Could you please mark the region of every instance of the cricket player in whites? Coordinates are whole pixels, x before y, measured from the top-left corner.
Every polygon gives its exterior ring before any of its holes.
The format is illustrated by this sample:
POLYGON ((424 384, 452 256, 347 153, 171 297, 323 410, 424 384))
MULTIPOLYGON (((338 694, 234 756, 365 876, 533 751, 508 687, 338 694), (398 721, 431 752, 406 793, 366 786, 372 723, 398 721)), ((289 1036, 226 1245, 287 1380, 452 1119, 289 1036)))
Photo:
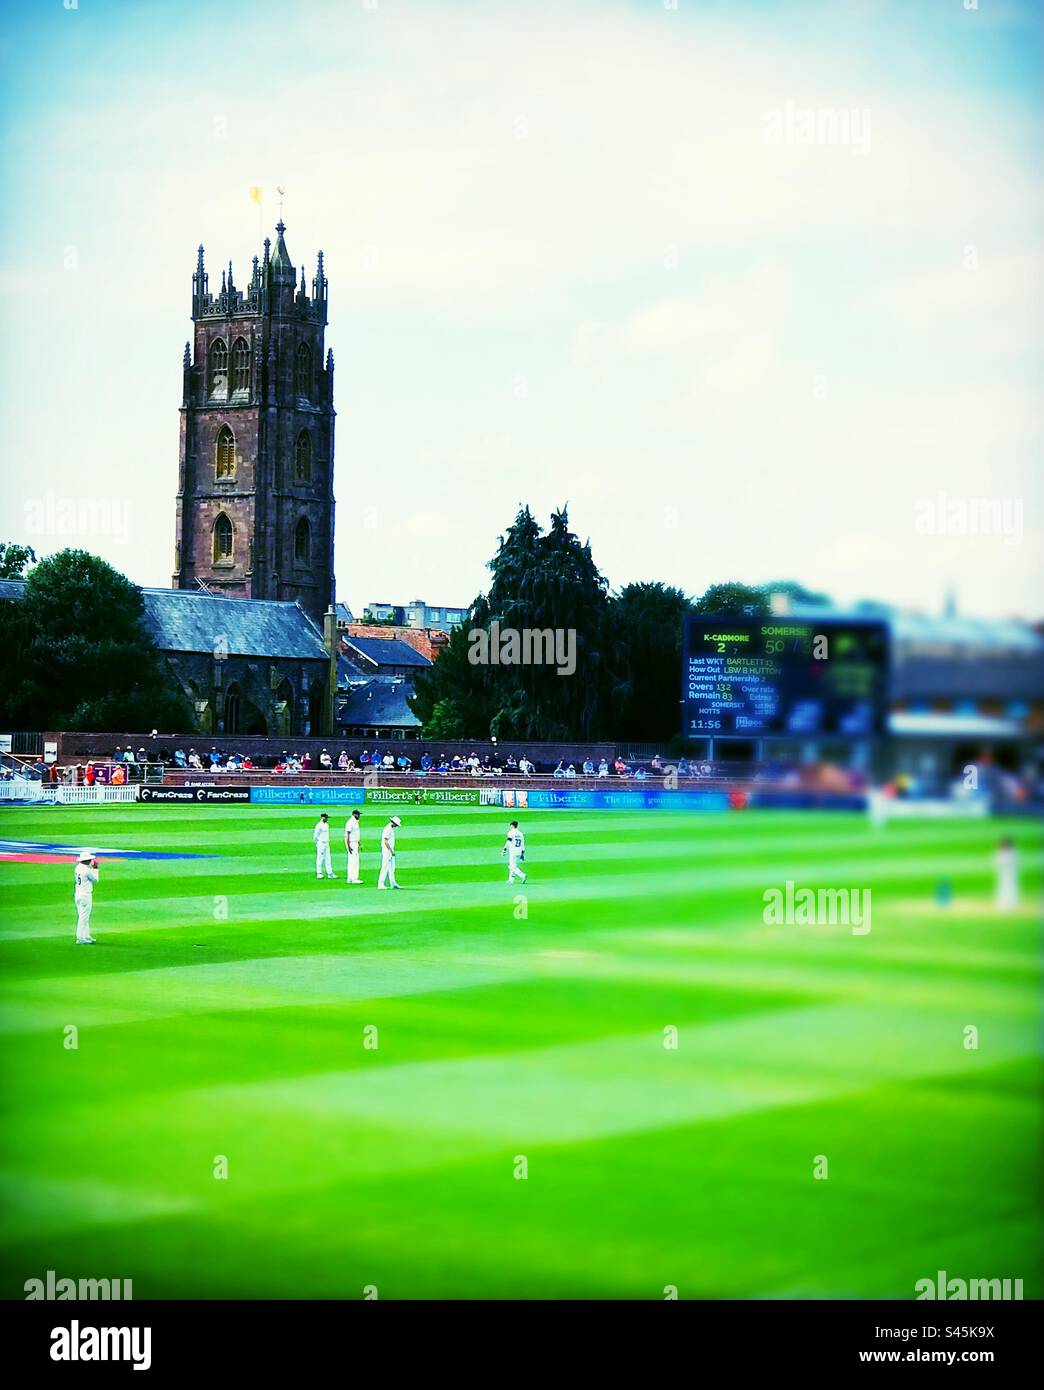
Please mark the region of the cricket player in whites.
POLYGON ((329 837, 329 819, 327 813, 322 813, 313 830, 313 839, 316 850, 316 874, 317 880, 322 880, 324 868, 327 879, 334 879, 336 876, 332 870, 329 837))
POLYGON ((525 839, 517 821, 511 821, 509 828, 508 835, 501 853, 502 858, 506 853, 508 860, 508 883, 512 882, 516 876, 524 883, 527 877, 524 871, 519 867, 520 861, 525 859, 525 839))
POLYGON ((401 826, 401 821, 397 816, 393 816, 383 829, 381 840, 381 866, 377 888, 380 890, 386 889, 390 880, 390 888, 397 889, 401 886, 396 882, 395 869, 395 830, 401 826))
POLYGON ((93 851, 88 848, 80 852, 74 871, 74 901, 77 911, 77 923, 76 940, 77 944, 95 944, 95 940, 90 933, 90 920, 93 903, 93 886, 99 881, 98 861, 93 851))
POLYGON ((360 867, 361 812, 354 810, 348 820, 345 829, 345 843, 347 854, 347 864, 346 883, 356 885, 361 884, 360 867))

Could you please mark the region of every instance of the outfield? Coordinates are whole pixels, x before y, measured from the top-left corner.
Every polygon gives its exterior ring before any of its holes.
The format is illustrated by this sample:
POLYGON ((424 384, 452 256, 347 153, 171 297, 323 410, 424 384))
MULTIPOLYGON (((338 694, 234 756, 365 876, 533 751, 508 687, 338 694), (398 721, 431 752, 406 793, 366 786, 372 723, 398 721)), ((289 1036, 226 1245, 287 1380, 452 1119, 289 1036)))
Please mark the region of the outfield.
MULTIPOLYGON (((363 888, 315 880, 310 836, 317 809, 143 807, 0 809, 0 839, 210 855, 184 860, 104 860, 92 925, 98 946, 75 947, 71 864, 0 862, 3 980, 3 1297, 20 1297, 28 1277, 133 1278, 134 1297, 378 1296, 663 1298, 668 1285, 684 1297, 911 1297, 921 1277, 1023 1278, 1026 1298, 1044 1295, 1039 1259, 1040 829, 1030 822, 898 822, 874 833, 861 815, 523 812, 530 883, 509 888, 499 852, 509 814, 497 809, 398 807, 401 893, 375 892, 377 837, 388 808, 364 807, 363 888), (871 888, 873 930, 762 924, 762 893, 790 879, 803 886, 871 888), (1005 831, 1021 846, 1024 907, 1003 918, 992 910, 992 849, 1005 831), (933 890, 941 878, 953 882, 953 904, 937 906, 933 890)), ((333 808, 335 844, 348 808, 333 808)))

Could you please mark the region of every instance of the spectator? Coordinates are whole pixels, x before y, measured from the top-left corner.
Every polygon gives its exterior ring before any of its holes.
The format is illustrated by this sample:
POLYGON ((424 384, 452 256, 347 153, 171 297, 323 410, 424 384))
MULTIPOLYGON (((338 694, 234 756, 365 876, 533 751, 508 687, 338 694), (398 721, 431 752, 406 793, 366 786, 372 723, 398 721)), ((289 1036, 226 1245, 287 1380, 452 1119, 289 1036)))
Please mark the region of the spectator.
POLYGON ((646 780, 648 775, 645 768, 643 766, 639 766, 634 775, 637 780, 646 780))
POLYGON ((628 775, 628 771, 627 766, 623 759, 618 755, 614 763, 614 770, 617 776, 624 777, 628 775))
POLYGON ((454 753, 451 763, 451 770, 455 772, 463 771, 465 766, 464 761, 459 753, 454 753))
POLYGON ((342 749, 339 754, 337 765, 339 770, 343 771, 348 770, 349 759, 346 750, 342 749))
POLYGON ((300 769, 306 771, 311 770, 312 764, 311 753, 307 749, 300 762, 300 769))
POLYGON ((360 767, 368 767, 371 763, 371 756, 368 750, 364 749, 360 756, 360 767))
POLYGON ((598 771, 598 777, 607 777, 609 774, 609 765, 607 759, 603 756, 599 762, 598 771))
POLYGON ((382 768, 386 770, 394 770, 395 762, 394 756, 390 751, 386 751, 383 757, 381 764, 382 768))
POLYGON ((174 751, 174 766, 180 768, 186 768, 188 765, 187 755, 183 749, 179 748, 174 751))
POLYGON ((429 773, 433 766, 433 759, 430 753, 426 751, 422 754, 420 761, 420 770, 425 774, 429 773))
POLYGON ((664 769, 664 765, 659 754, 658 753, 654 755, 650 765, 653 773, 658 774, 662 773, 664 769))
POLYGON ((526 777, 531 776, 535 769, 533 763, 528 759, 528 754, 524 754, 519 762, 518 767, 519 772, 526 777))
POLYGON ((570 763, 565 772, 565 776, 568 778, 575 778, 577 775, 574 764, 570 763))
POLYGON ((476 753, 472 751, 467 760, 467 766, 469 771, 472 776, 478 776, 480 767, 479 759, 476 753))
POLYGON ((333 761, 328 751, 324 748, 321 753, 320 758, 320 767, 325 770, 333 770, 333 761))
POLYGON ((197 770, 202 770, 202 763, 198 752, 194 749, 190 749, 188 761, 190 767, 197 770))
POLYGON ((352 758, 348 757, 343 770, 347 772, 351 772, 356 770, 356 766, 352 758))
POLYGON ((447 775, 451 769, 444 753, 440 757, 437 770, 439 775, 447 775))
POLYGON ((677 766, 677 774, 680 776, 686 776, 690 775, 688 761, 683 755, 679 760, 677 766))
POLYGON ((565 769, 564 760, 560 759, 553 773, 553 777, 560 778, 565 776, 565 769))
POLYGON ((590 756, 589 756, 584 759, 582 771, 584 776, 593 776, 595 771, 594 764, 590 756))
POLYGON ((94 786, 96 778, 96 772, 92 761, 88 761, 85 772, 85 781, 88 786, 94 786))
POLYGON ((505 770, 509 773, 515 773, 518 769, 518 764, 513 755, 509 754, 506 759, 505 766, 505 770))
POLYGON ((242 770, 246 771, 250 771, 254 770, 254 765, 248 754, 242 761, 242 770))
POLYGON ((410 771, 412 764, 412 760, 402 751, 396 759, 396 766, 399 771, 405 774, 410 771))

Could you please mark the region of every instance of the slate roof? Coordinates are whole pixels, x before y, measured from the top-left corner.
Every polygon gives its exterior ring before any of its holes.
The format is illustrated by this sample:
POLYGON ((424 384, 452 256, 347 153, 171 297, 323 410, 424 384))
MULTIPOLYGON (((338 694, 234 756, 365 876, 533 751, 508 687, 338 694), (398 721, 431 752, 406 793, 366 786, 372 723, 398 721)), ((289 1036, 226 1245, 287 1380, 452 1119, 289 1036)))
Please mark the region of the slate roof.
POLYGON ((972 739, 999 738, 1019 739, 1025 733, 1018 720, 971 714, 901 711, 889 715, 889 729, 893 735, 911 737, 938 737, 972 739))
POLYGON ((166 652, 212 653, 222 638, 229 654, 298 660, 328 660, 320 630, 296 602, 226 598, 197 591, 154 588, 144 588, 145 622, 158 648, 166 652))
POLYGON ((415 666, 419 668, 427 668, 434 664, 409 644, 398 639, 350 636, 343 638, 344 643, 380 666, 415 666))
POLYGON ((338 697, 337 722, 343 726, 365 726, 393 728, 418 728, 421 722, 409 707, 407 697, 412 693, 409 683, 401 677, 377 676, 350 686, 346 698, 338 697))
POLYGON ((845 619, 879 619, 887 622, 899 653, 905 648, 925 647, 934 651, 948 647, 956 654, 973 655, 978 652, 1002 652, 1040 655, 1044 650, 1044 640, 1029 623, 1011 619, 992 619, 968 617, 957 614, 927 614, 895 610, 886 605, 869 601, 849 607, 793 603, 783 616, 804 619, 822 617, 845 619))

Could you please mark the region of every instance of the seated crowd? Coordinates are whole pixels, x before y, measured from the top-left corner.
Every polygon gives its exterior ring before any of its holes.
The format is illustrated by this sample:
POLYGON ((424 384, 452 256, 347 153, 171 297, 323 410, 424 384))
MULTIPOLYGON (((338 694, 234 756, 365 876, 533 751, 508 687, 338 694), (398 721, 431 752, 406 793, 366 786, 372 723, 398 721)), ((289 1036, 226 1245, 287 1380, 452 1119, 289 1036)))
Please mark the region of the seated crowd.
POLYGON ((277 756, 252 756, 213 748, 201 754, 196 748, 155 748, 147 755, 145 749, 117 749, 111 761, 126 764, 128 780, 147 763, 156 763, 174 770, 216 773, 270 771, 281 776, 321 772, 364 773, 376 771, 389 775, 430 776, 551 776, 564 779, 617 777, 644 780, 666 776, 673 770, 678 777, 695 777, 709 775, 709 765, 681 757, 675 762, 656 755, 647 763, 589 754, 572 762, 563 757, 556 762, 534 762, 526 752, 519 757, 495 749, 482 755, 477 752, 434 753, 399 743, 397 750, 363 749, 357 759, 342 748, 336 758, 324 747, 317 757, 307 750, 302 753, 285 749, 277 756))

